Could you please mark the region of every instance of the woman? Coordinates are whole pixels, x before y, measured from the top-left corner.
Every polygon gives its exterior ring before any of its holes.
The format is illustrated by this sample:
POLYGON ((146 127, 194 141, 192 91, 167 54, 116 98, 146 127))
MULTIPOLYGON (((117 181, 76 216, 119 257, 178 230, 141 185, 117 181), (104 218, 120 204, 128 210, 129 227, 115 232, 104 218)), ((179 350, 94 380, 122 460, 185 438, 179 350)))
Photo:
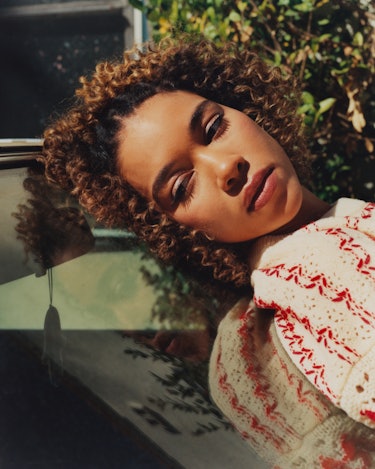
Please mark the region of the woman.
POLYGON ((297 113, 298 89, 294 80, 269 67, 250 51, 239 51, 230 45, 218 50, 212 43, 181 40, 162 43, 154 48, 126 53, 122 63, 100 63, 91 79, 82 79, 82 88, 77 91, 78 102, 68 113, 45 132, 44 154, 47 175, 78 197, 80 201, 99 221, 133 230, 162 259, 234 286, 252 285, 254 302, 246 313, 229 314, 222 322, 211 359, 210 385, 213 397, 244 435, 251 426, 251 417, 242 422, 249 395, 240 397, 239 366, 229 359, 234 353, 246 371, 246 362, 253 358, 251 353, 242 353, 244 344, 237 340, 257 323, 259 311, 272 310, 272 319, 255 334, 268 342, 270 324, 274 324, 281 350, 285 350, 300 372, 337 407, 342 407, 353 419, 375 427, 375 387, 371 377, 375 312, 374 282, 375 238, 374 205, 358 201, 340 200, 333 208, 307 190, 308 152, 297 113))
MULTIPOLYGON (((188 253, 189 264, 198 270, 205 268, 212 271, 214 278, 239 285, 248 285, 249 275, 241 244, 213 242, 200 230, 176 222, 172 213, 167 214, 131 185, 122 174, 127 168, 120 168, 120 161, 131 160, 126 156, 127 148, 123 148, 123 157, 119 156, 119 133, 126 116, 130 116, 144 102, 163 91, 184 90, 221 104, 241 111, 248 115, 280 144, 292 162, 301 180, 305 182, 308 164, 306 144, 301 131, 301 118, 295 114, 298 103, 298 92, 294 79, 285 77, 276 69, 270 69, 256 56, 248 51, 238 52, 229 45, 219 50, 207 42, 196 43, 186 40, 176 44, 167 42, 143 53, 136 50, 126 53, 122 64, 105 63, 99 64, 91 80, 82 78, 82 88, 77 91, 77 103, 69 113, 45 132, 45 146, 44 150, 47 174, 65 188, 78 196, 82 204, 101 221, 108 225, 124 227, 133 231, 162 259, 182 264, 188 253)), ((141 145, 151 141, 151 151, 161 144, 142 134, 141 145)), ((179 114, 180 109, 174 108, 172 118, 179 114)), ((245 164, 241 171, 248 170, 245 164)))

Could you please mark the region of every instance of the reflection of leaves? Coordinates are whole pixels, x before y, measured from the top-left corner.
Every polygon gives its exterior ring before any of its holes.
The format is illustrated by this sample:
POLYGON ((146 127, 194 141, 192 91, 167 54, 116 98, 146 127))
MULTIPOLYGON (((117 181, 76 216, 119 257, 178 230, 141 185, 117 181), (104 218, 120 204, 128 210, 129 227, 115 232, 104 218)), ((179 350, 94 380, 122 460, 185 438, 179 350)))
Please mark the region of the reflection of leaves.
POLYGON ((142 350, 134 349, 127 349, 123 352, 126 354, 131 355, 134 359, 139 358, 148 358, 149 355, 148 354, 141 351, 142 350))
POLYGON ((173 380, 171 375, 166 379, 153 373, 158 382, 162 384, 166 389, 167 396, 162 398, 149 397, 149 402, 158 407, 162 412, 169 408, 178 411, 193 414, 211 419, 207 422, 203 423, 198 421, 196 424, 198 428, 192 431, 192 435, 198 436, 208 431, 212 432, 223 428, 226 429, 232 428, 229 422, 227 422, 218 409, 210 402, 207 392, 202 390, 196 382, 195 384, 188 383, 178 378, 179 372, 173 375, 173 380))
MULTIPOLYGON (((202 424, 198 423, 198 427, 193 433, 194 436, 200 436, 206 433, 211 433, 216 431, 220 429, 221 427, 212 423, 206 424, 202 424)), ((228 422, 228 429, 230 425, 228 422)))
POLYGON ((94 247, 94 239, 84 213, 77 205, 76 201, 62 191, 58 187, 47 182, 44 176, 42 168, 37 166, 28 169, 28 175, 23 182, 23 186, 27 194, 27 202, 18 205, 16 213, 11 214, 16 218, 17 222, 15 229, 17 233, 17 238, 23 242, 27 261, 30 254, 33 256, 33 260, 40 265, 42 275, 47 269, 56 265, 84 254, 94 247))
POLYGON ((160 414, 152 409, 146 406, 136 407, 132 406, 133 411, 142 417, 151 425, 156 426, 160 425, 165 430, 170 433, 175 434, 180 434, 181 432, 160 414))
POLYGON ((169 394, 179 396, 183 399, 195 396, 195 389, 191 386, 184 383, 178 373, 174 373, 166 377, 162 377, 152 372, 150 373, 155 377, 156 381, 162 384, 166 388, 169 394))
MULTIPOLYGON (((174 357, 170 357, 149 347, 145 347, 145 351, 141 351, 137 349, 125 349, 125 353, 136 359, 140 358, 169 363, 170 367, 169 371, 163 377, 153 371, 149 371, 155 379, 165 390, 164 396, 149 396, 148 401, 161 412, 165 412, 167 409, 192 414, 205 419, 205 422, 199 421, 196 422, 196 429, 191 432, 192 436, 197 436, 222 429, 228 430, 233 429, 231 425, 225 418, 214 404, 210 401, 207 386, 207 363, 196 365, 189 365, 174 357)), ((143 406, 142 412, 149 407, 143 406)))
POLYGON ((177 268, 173 266, 167 266, 159 262, 159 272, 152 272, 145 265, 141 269, 142 274, 146 283, 153 287, 156 297, 152 310, 152 317, 165 324, 167 328, 182 329, 188 326, 190 328, 194 325, 198 327, 203 324, 206 324, 210 318, 220 317, 223 311, 227 310, 229 304, 233 303, 238 293, 232 292, 228 289, 219 291, 212 285, 199 283, 196 279, 186 276, 177 268))
POLYGON ((208 305, 203 298, 202 293, 197 286, 193 282, 189 282, 178 270, 171 266, 161 266, 160 272, 156 273, 152 273, 145 267, 142 268, 142 273, 146 282, 153 287, 156 294, 156 300, 152 310, 152 317, 157 319, 161 322, 172 324, 171 327, 180 328, 187 324, 196 323, 200 323, 200 317, 207 315, 207 309, 215 303, 213 297, 208 305))

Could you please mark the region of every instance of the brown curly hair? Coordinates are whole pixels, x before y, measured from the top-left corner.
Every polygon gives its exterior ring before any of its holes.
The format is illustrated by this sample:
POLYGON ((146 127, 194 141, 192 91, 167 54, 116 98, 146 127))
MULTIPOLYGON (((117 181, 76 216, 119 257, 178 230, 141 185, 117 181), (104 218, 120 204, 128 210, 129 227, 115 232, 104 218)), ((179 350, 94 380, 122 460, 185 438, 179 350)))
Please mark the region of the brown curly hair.
POLYGON ((284 76, 278 68, 269 67, 255 54, 247 50, 240 50, 232 43, 220 48, 205 39, 183 38, 177 39, 167 39, 156 45, 147 43, 142 50, 135 48, 124 53, 123 60, 116 62, 105 62, 98 64, 91 78, 81 78, 82 87, 76 91, 76 102, 69 111, 46 130, 44 136, 44 162, 47 176, 77 197, 80 203, 102 224, 129 229, 147 243, 151 251, 166 262, 172 262, 181 267, 189 266, 190 272, 210 272, 211 277, 238 286, 248 284, 249 274, 244 258, 244 244, 227 244, 209 241, 202 232, 183 226, 159 211, 120 176, 117 164, 117 135, 119 128, 120 117, 130 115, 143 101, 161 91, 182 90, 193 92, 203 97, 244 112, 278 141, 290 158, 303 183, 306 167, 307 146, 301 131, 301 120, 296 111, 298 105, 299 93, 295 78, 284 76))
POLYGON ((61 262, 86 253, 94 247, 94 238, 81 208, 73 206, 75 201, 62 196, 61 190, 47 183, 42 170, 37 167, 29 167, 27 176, 23 182, 23 187, 29 195, 26 203, 19 204, 16 212, 11 214, 18 220, 15 229, 17 233, 17 238, 23 242, 27 261, 31 254, 34 260, 40 267, 39 275, 44 275, 46 271, 61 262))

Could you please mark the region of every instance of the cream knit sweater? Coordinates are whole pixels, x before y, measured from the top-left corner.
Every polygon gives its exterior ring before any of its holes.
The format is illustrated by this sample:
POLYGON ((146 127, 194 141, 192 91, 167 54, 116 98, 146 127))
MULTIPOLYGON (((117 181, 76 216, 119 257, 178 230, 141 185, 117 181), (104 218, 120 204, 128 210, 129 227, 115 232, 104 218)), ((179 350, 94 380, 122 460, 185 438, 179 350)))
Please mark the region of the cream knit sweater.
POLYGON ((234 309, 221 321, 210 362, 210 386, 212 397, 245 438, 249 440, 262 457, 282 467, 336 467, 334 463, 349 464, 340 467, 372 467, 375 432, 353 421, 358 421, 375 429, 375 205, 348 199, 340 199, 334 207, 321 219, 284 238, 266 237, 259 240, 252 278, 255 302, 247 309, 234 309), (275 310, 269 324, 263 324, 268 314, 263 309, 275 310))

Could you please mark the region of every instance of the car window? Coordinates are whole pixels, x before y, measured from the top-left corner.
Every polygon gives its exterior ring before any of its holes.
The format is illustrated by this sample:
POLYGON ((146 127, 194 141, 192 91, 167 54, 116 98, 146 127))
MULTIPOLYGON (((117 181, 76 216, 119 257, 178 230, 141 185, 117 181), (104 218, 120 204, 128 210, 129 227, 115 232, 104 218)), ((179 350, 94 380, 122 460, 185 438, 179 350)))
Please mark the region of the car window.
POLYGON ((84 447, 91 438, 110 440, 110 458, 121 456, 126 442, 134 449, 134 441, 141 446, 133 460, 157 467, 206 467, 207 461, 214 467, 267 467, 233 428, 210 399, 207 382, 208 359, 213 339, 208 325, 212 317, 224 314, 238 298, 232 294, 220 298, 174 269, 159 264, 129 232, 98 226, 71 197, 46 182, 42 168, 34 159, 36 155, 24 143, 18 148, 2 146, 0 165, 1 270, 0 275, 0 338, 4 362, 2 377, 4 392, 0 402, 7 411, 2 439, 9 449, 2 456, 7 464, 24 464, 38 457, 47 468, 49 460, 76 458, 88 465, 91 458, 76 449, 77 439, 84 447), (62 457, 58 444, 45 436, 49 426, 64 443, 68 451, 62 457), (76 434, 73 443, 70 430, 73 417, 83 415, 73 428, 84 426, 84 433, 76 434), (24 425, 24 440, 16 438, 20 414, 30 423, 24 425), (26 443, 40 438, 32 451, 26 443), (22 413, 14 404, 16 398, 22 401, 22 413), (87 421, 93 422, 89 429, 84 425, 87 421), (14 449, 17 444, 20 449, 15 457, 14 449), (57 431, 55 417, 60 421, 57 431))

